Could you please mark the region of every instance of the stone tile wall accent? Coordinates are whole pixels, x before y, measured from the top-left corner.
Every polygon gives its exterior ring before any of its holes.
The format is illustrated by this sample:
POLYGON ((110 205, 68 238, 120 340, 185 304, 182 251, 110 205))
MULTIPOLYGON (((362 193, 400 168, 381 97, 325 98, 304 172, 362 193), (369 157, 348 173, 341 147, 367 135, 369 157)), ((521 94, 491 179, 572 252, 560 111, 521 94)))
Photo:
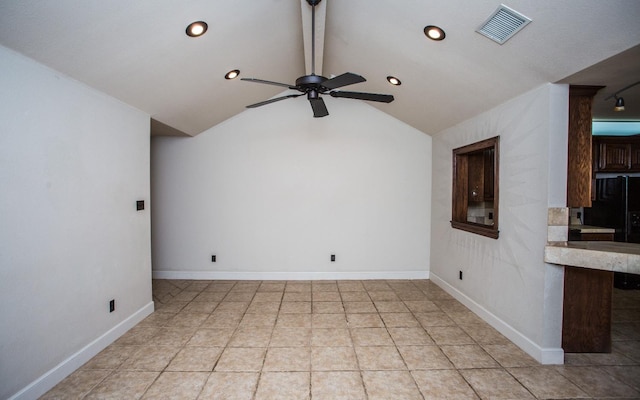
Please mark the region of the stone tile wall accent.
POLYGON ((548 233, 547 242, 566 242, 568 239, 569 210, 570 209, 566 207, 552 207, 548 209, 548 233))

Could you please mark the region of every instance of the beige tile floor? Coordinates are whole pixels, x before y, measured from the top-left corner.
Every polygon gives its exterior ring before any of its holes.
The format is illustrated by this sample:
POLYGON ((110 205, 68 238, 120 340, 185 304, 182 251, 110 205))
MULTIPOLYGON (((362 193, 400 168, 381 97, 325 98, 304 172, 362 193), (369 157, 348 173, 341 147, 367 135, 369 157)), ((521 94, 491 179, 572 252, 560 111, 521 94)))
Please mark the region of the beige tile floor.
POLYGON ((153 289, 156 311, 46 394, 43 399, 368 399, 525 399, 640 398, 640 291, 615 291, 614 302, 613 352, 609 354, 567 354, 564 366, 542 366, 429 280, 315 281, 209 281, 153 280, 153 289))

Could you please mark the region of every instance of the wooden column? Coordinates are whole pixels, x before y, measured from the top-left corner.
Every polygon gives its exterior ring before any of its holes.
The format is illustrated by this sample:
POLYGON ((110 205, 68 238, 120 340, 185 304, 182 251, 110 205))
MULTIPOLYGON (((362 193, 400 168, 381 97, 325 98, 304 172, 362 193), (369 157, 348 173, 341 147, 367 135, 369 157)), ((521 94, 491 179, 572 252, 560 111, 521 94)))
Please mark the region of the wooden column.
POLYGON ((583 268, 566 266, 564 274, 563 332, 562 337, 562 349, 568 353, 611 353, 611 336, 613 272, 583 268))
POLYGON ((571 85, 569 93, 569 116, 568 139, 568 160, 567 183, 567 207, 591 207, 592 165, 592 109, 593 97, 604 86, 577 86, 571 85))

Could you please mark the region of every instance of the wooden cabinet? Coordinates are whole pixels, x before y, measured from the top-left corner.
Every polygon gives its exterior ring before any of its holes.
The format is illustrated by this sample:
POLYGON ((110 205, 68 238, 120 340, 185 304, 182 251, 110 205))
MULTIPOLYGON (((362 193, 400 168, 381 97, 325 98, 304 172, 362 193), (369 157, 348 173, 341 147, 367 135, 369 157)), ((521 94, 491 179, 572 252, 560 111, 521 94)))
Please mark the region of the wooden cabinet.
POLYGON ((635 142, 630 143, 630 170, 633 171, 640 171, 640 137, 637 137, 635 142))
POLYGON ((598 147, 598 171, 609 171, 613 172, 618 171, 625 171, 629 169, 629 145, 620 143, 613 143, 601 142, 598 147))
POLYGON ((494 179, 495 152, 493 148, 491 149, 485 149, 483 158, 484 164, 484 201, 494 201, 494 179))
POLYGON ((626 137, 612 136, 593 136, 593 167, 595 172, 640 172, 640 135, 626 137))
POLYGON ((473 153, 468 156, 469 179, 468 190, 468 198, 470 202, 477 202, 492 201, 494 197, 494 149, 485 149, 479 152, 473 153))
POLYGON ((468 157, 469 176, 468 181, 468 196, 469 202, 480 202, 484 201, 484 167, 483 152, 471 154, 468 157))

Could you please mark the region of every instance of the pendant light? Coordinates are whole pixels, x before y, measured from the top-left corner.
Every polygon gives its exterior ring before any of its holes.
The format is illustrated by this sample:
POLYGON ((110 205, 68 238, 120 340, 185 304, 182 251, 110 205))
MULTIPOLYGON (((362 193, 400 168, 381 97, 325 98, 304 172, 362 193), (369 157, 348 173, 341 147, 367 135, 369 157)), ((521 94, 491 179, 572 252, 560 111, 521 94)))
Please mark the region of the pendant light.
POLYGON ((640 80, 623 88, 619 90, 613 94, 604 99, 605 101, 611 99, 611 98, 615 98, 616 102, 615 101, 614 111, 619 112, 624 111, 625 109, 624 99, 622 97, 618 97, 618 94, 640 84, 640 80))

